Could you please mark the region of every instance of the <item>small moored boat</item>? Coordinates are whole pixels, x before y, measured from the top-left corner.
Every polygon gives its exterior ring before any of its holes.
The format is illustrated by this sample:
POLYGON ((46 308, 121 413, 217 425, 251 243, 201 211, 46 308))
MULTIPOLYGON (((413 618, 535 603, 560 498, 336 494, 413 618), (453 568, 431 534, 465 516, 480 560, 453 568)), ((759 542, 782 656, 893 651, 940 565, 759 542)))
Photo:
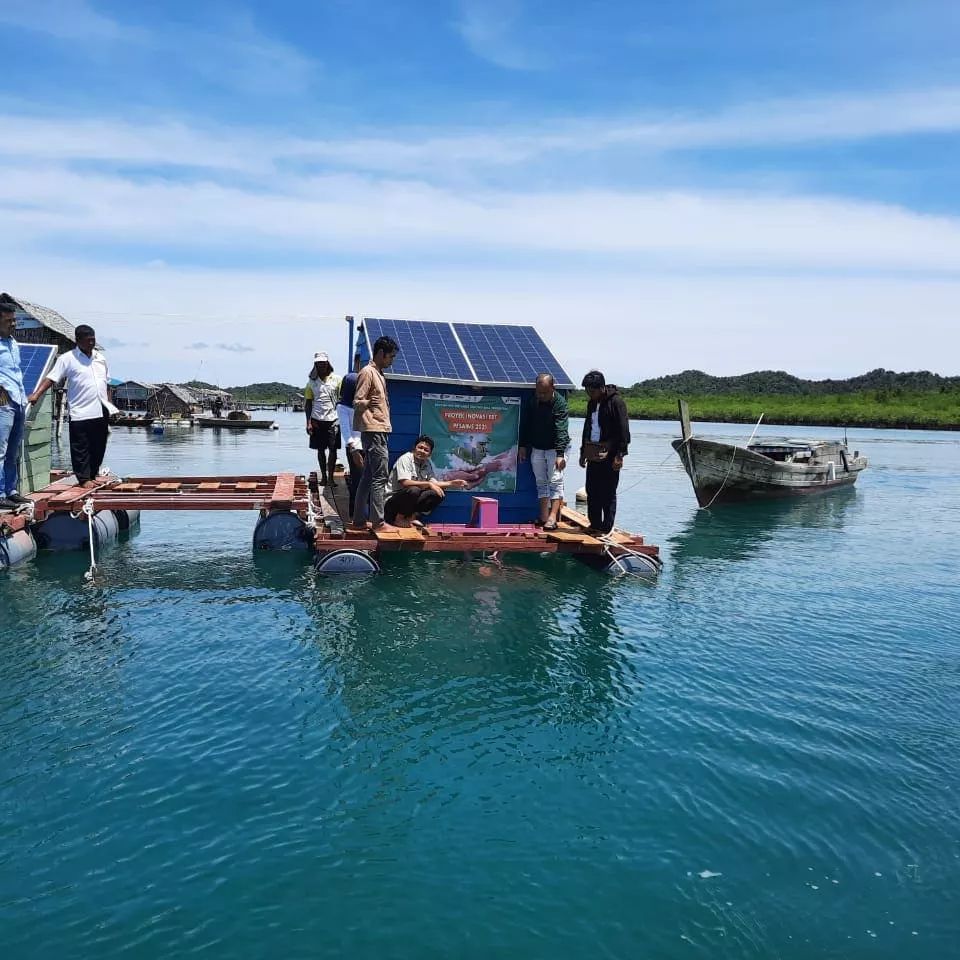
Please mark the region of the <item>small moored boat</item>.
POLYGON ((855 451, 851 456, 844 442, 788 439, 766 439, 741 446, 692 436, 686 401, 679 401, 682 437, 672 442, 691 480, 699 505, 703 507, 727 503, 774 499, 820 493, 852 485, 867 465, 867 459, 855 451))
POLYGON ((229 417, 200 417, 195 419, 195 423, 201 427, 237 430, 266 429, 277 429, 276 421, 270 420, 252 420, 247 413, 242 417, 232 415, 240 411, 234 411, 229 417))

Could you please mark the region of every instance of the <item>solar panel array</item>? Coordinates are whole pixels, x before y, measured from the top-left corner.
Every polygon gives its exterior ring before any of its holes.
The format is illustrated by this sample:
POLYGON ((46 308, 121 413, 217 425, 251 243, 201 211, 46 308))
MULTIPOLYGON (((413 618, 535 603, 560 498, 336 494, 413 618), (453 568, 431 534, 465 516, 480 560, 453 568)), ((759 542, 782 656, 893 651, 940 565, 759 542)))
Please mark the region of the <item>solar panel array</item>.
POLYGON ((36 390, 52 363, 52 358, 56 357, 57 349, 54 345, 18 344, 20 356, 20 366, 23 376, 23 381, 26 392, 29 394, 36 390))
POLYGON ((454 324, 419 321, 366 319, 364 323, 368 348, 372 351, 373 344, 380 335, 388 335, 398 342, 400 348, 389 373, 426 380, 447 380, 466 383, 531 385, 540 373, 551 373, 558 387, 566 389, 574 387, 569 377, 533 327, 490 324, 454 324))
POLYGON ((480 381, 532 384, 540 373, 550 373, 554 378, 557 386, 573 387, 568 376, 533 327, 485 324, 468 324, 458 323, 454 327, 480 381))
POLYGON ((462 380, 469 381, 474 379, 469 365, 454 336, 449 324, 400 320, 366 319, 365 324, 368 346, 372 353, 374 343, 379 336, 391 336, 401 347, 390 370, 393 374, 428 379, 462 380))

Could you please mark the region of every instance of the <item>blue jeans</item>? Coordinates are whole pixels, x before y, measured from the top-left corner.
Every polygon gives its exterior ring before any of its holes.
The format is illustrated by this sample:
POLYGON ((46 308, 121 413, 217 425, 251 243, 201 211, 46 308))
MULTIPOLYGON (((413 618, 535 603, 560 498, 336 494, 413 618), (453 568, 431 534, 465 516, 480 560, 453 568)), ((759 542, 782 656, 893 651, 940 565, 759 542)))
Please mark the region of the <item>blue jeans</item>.
POLYGON ((17 492, 19 478, 18 474, 20 451, 23 439, 25 417, 23 408, 16 404, 0 405, 0 496, 6 496, 17 492))

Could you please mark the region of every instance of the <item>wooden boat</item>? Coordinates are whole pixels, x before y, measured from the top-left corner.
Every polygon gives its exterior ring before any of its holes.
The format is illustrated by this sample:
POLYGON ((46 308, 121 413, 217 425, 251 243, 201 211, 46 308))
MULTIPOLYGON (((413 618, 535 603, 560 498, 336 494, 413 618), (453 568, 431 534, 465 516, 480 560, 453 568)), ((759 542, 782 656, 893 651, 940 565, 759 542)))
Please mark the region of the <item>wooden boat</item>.
POLYGON ((147 414, 142 414, 138 415, 121 412, 110 417, 109 422, 111 426, 149 427, 154 421, 154 417, 147 414))
POLYGON ((197 417, 194 422, 201 427, 235 430, 268 429, 277 429, 276 421, 270 420, 259 420, 222 417, 197 417))
POLYGON ((699 505, 705 507, 726 503, 764 500, 809 495, 851 486, 867 465, 867 459, 855 451, 851 456, 844 442, 788 439, 766 439, 741 446, 692 436, 686 401, 680 401, 681 438, 672 442, 691 480, 699 505))
POLYGON ((173 428, 178 429, 189 428, 193 426, 193 418, 174 415, 159 417, 154 419, 152 425, 155 429, 158 428, 168 429, 173 428))

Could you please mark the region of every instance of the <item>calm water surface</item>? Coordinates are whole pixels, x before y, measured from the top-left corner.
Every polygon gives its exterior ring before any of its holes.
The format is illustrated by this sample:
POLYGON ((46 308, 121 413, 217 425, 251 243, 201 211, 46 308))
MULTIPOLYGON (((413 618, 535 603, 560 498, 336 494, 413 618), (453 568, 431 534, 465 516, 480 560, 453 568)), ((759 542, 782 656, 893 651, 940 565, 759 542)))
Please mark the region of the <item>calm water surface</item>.
MULTIPOLYGON (((609 579, 562 559, 511 560, 504 570, 437 557, 391 557, 381 577, 350 582, 318 579, 299 558, 252 555, 253 514, 145 514, 140 534, 103 552, 98 584, 84 584, 85 557, 50 555, 0 577, 0 920, 5 957, 607 957, 950 957, 960 955, 960 557, 960 436, 854 430, 849 438, 873 463, 855 491, 791 505, 700 512, 669 443, 674 424, 634 423, 619 520, 664 547, 665 570, 657 585, 609 579)), ((235 473, 311 467, 299 416, 281 414, 280 432, 233 437, 200 430, 160 438, 121 428, 112 437, 107 461, 117 473, 235 473)), ((707 426, 701 432, 745 438, 750 428, 707 426)), ((583 483, 573 468, 567 494, 583 483)))

